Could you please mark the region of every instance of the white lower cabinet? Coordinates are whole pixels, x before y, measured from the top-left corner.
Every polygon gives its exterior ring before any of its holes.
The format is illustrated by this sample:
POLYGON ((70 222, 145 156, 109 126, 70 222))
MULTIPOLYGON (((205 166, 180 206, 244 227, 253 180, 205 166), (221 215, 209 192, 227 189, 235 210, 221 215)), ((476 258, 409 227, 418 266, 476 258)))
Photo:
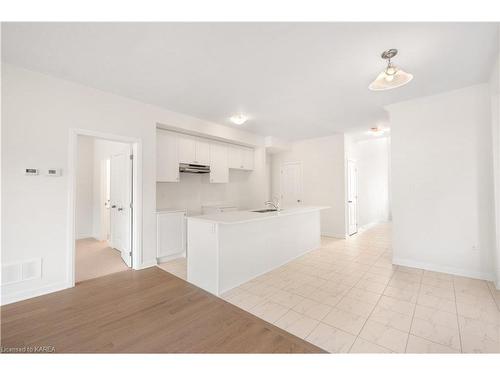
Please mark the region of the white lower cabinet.
POLYGON ((185 255, 186 247, 186 211, 169 211, 167 212, 157 212, 157 258, 168 258, 166 260, 171 259, 185 255))

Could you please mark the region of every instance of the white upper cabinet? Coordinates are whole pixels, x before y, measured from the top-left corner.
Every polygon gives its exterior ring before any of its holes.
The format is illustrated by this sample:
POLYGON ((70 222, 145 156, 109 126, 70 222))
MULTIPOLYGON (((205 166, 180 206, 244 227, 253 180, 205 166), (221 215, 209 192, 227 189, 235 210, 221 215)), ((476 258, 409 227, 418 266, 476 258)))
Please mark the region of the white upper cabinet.
POLYGON ((209 165, 210 159, 210 146, 208 142, 194 137, 179 135, 179 163, 195 164, 204 165, 209 165))
POLYGON ((178 138, 176 135, 166 131, 157 130, 157 146, 156 150, 157 156, 157 182, 179 182, 179 169, 178 146, 178 138))
POLYGON ((229 169, 247 170, 250 171, 254 169, 254 149, 227 143, 219 142, 175 132, 157 129, 157 182, 180 182, 179 163, 205 165, 209 165, 211 170, 210 175, 210 183, 225 183, 229 182, 229 169))
POLYGON ((254 168, 254 150, 249 148, 242 148, 242 169, 249 170, 253 170, 254 168))
POLYGON ((183 136, 178 136, 179 142, 178 140, 179 146, 179 163, 185 163, 189 164, 193 163, 196 159, 196 142, 195 138, 191 137, 183 136))
POLYGON ((234 169, 240 169, 242 164, 241 163, 241 156, 239 147, 235 146, 228 146, 228 164, 229 168, 234 169))
POLYGON ((201 140, 197 140, 196 143, 196 160, 195 164, 208 165, 210 165, 210 146, 209 142, 201 140))
POLYGON ((229 146, 228 151, 228 162, 229 168, 233 169, 248 170, 254 170, 254 150, 250 148, 246 147, 238 146, 229 146))
POLYGON ((210 143, 210 183, 229 183, 229 176, 228 159, 227 148, 225 145, 217 143, 210 143))

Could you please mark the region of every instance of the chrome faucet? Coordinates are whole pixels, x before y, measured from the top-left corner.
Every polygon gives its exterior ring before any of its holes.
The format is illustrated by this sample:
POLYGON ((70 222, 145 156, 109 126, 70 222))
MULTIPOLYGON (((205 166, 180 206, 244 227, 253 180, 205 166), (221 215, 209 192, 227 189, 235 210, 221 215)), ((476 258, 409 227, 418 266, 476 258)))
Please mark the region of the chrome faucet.
POLYGON ((269 205, 276 209, 278 211, 280 211, 280 203, 278 199, 275 199, 267 201, 264 203, 267 207, 269 205))

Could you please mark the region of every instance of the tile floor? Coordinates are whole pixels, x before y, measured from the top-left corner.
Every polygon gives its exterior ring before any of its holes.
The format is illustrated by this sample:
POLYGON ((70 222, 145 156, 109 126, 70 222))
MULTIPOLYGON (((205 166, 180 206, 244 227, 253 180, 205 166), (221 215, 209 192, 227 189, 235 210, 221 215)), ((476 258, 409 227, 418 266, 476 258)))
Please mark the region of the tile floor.
POLYGON ((159 264, 158 267, 165 271, 166 271, 182 279, 187 281, 187 263, 186 258, 178 258, 173 260, 159 264))
MULTIPOLYGON (((321 247, 279 268, 254 279, 224 294, 223 299, 267 321, 332 353, 344 352, 361 353, 466 353, 500 352, 500 294, 490 282, 400 266, 393 266, 391 262, 390 224, 383 224, 371 228, 346 240, 323 238, 321 247)), ((185 261, 177 261, 176 265, 160 266, 165 270, 185 276, 185 261)))

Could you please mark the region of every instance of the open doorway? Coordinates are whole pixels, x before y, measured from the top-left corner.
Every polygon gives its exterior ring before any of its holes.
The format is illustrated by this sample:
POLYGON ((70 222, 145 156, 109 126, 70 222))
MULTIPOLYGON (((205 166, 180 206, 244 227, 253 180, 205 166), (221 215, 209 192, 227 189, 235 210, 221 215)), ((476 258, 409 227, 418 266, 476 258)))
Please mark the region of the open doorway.
POLYGON ((359 137, 351 136, 346 140, 346 204, 345 208, 346 218, 346 236, 351 236, 377 224, 391 221, 390 186, 390 137, 388 131, 383 133, 365 134, 359 137))
POLYGON ((133 230, 133 152, 131 143, 107 140, 92 136, 84 135, 77 135, 77 141, 75 186, 76 190, 75 203, 75 241, 74 282, 78 282, 129 269, 132 265, 133 230))

